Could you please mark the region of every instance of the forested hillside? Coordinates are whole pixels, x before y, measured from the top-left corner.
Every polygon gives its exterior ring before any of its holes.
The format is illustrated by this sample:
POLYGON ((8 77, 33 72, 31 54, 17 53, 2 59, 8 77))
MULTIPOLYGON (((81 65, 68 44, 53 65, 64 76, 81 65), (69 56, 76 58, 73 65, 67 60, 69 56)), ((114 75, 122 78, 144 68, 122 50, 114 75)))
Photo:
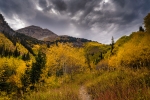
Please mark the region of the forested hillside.
POLYGON ((108 45, 83 39, 63 36, 59 39, 53 42, 49 41, 42 41, 19 33, 14 31, 8 27, 5 23, 4 19, 2 17, 1 20, 0 47, 0 99, 5 100, 83 100, 84 95, 83 91, 88 93, 85 95, 90 97, 88 99, 95 100, 149 100, 150 98, 150 46, 149 42, 150 38, 150 13, 144 18, 145 30, 141 26, 138 31, 132 33, 128 36, 124 36, 119 39, 115 42, 112 36, 112 42, 108 45), (2 28, 5 26, 7 26, 7 31, 2 28))

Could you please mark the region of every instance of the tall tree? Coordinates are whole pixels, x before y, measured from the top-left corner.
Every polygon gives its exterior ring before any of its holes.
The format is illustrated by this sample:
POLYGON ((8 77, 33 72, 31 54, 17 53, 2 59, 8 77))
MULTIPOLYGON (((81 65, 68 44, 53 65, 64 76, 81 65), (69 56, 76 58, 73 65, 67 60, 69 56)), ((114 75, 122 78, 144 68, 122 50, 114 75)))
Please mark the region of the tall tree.
POLYGON ((114 39, 112 35, 111 44, 111 54, 114 48, 114 39))
POLYGON ((13 55, 15 56, 13 57, 17 57, 20 56, 20 52, 18 51, 17 46, 16 48, 13 55))
POLYGON ((32 66, 31 71, 31 83, 36 84, 34 83, 39 82, 40 78, 41 73, 42 75, 42 70, 45 66, 46 62, 46 55, 40 51, 39 52, 36 58, 36 62, 32 64, 34 65, 32 66))
POLYGON ((26 56, 26 60, 30 60, 30 58, 29 51, 26 56))
POLYGON ((140 25, 139 30, 140 32, 144 32, 144 28, 141 26, 140 25))
POLYGON ((146 32, 149 32, 150 34, 150 12, 144 19, 144 21, 146 32))
POLYGON ((29 85, 30 87, 30 69, 28 65, 27 68, 25 71, 24 75, 22 75, 21 80, 21 82, 23 86, 22 88, 23 92, 27 92, 28 90, 29 85))

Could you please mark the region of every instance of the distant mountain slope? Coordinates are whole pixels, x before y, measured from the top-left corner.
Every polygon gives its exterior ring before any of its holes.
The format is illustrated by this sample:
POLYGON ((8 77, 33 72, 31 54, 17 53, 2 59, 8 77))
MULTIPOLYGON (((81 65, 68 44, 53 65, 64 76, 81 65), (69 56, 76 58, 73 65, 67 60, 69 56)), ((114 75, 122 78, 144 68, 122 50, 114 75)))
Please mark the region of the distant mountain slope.
POLYGON ((15 47, 17 43, 21 43, 30 53, 34 54, 32 50, 33 45, 38 44, 43 44, 44 42, 31 37, 24 34, 19 34, 21 33, 16 32, 12 29, 11 28, 7 23, 4 18, 2 14, 0 14, 0 32, 5 35, 5 37, 9 39, 13 44, 15 47))
POLYGON ((39 40, 43 40, 44 38, 49 37, 50 39, 54 39, 58 37, 58 35, 57 35, 51 31, 47 29, 42 29, 41 27, 32 25, 33 26, 30 26, 17 30, 17 32, 22 33, 31 37, 35 38, 39 40))
POLYGON ((11 28, 7 23, 1 13, 0 15, 0 32, 6 36, 9 40, 11 40, 14 45, 19 42, 20 43, 26 48, 30 51, 30 53, 34 54, 32 50, 32 47, 37 44, 47 44, 49 45, 54 44, 59 42, 66 43, 66 42, 73 43, 74 46, 78 47, 82 47, 84 43, 89 42, 91 41, 83 38, 78 38, 65 35, 61 36, 59 36, 51 31, 47 29, 43 29, 37 26, 34 26, 34 25, 23 28, 16 31, 15 31, 12 29, 11 28))
POLYGON ((64 42, 62 43, 68 42, 73 43, 74 46, 81 47, 83 46, 83 43, 91 41, 83 38, 78 38, 70 36, 65 35, 59 36, 54 33, 51 31, 47 29, 42 29, 41 27, 32 25, 33 26, 30 26, 17 30, 17 32, 22 34, 23 36, 23 34, 37 39, 40 40, 44 41, 42 42, 46 41, 44 42, 51 44, 59 42, 64 42))
POLYGON ((88 40, 83 38, 78 38, 70 36, 64 35, 60 35, 62 36, 59 36, 56 38, 52 40, 51 39, 50 37, 44 38, 44 41, 49 41, 54 42, 52 41, 65 42, 88 42, 92 40, 88 40))
POLYGON ((7 33, 11 35, 14 35, 15 33, 13 30, 13 28, 12 30, 6 21, 5 21, 3 16, 4 15, 0 14, 0 32, 7 33))
POLYGON ((22 56, 23 54, 28 52, 28 51, 22 44, 18 43, 17 42, 15 46, 4 34, 0 33, 0 47, 4 47, 5 50, 14 51, 15 51, 16 47, 22 56))
POLYGON ((52 40, 52 39, 48 37, 43 40, 47 42, 50 44, 59 43, 57 42, 64 43, 68 43, 66 42, 71 43, 74 45, 72 46, 79 47, 83 47, 84 45, 84 43, 89 42, 91 42, 91 40, 89 40, 82 38, 78 38, 70 36, 64 35, 60 36, 58 36, 58 37, 52 40))
POLYGON ((62 43, 68 42, 73 43, 74 46, 81 47, 83 46, 83 43, 91 41, 83 38, 78 38, 65 35, 59 36, 51 31, 47 29, 42 29, 41 27, 32 25, 33 26, 30 26, 17 30, 17 32, 23 34, 21 35, 26 35, 32 37, 36 39, 41 40, 44 42, 49 43, 47 44, 51 44, 59 42, 64 42, 62 43))
POLYGON ((72 43, 77 42, 79 43, 80 41, 80 43, 83 42, 88 42, 89 40, 81 38, 77 38, 65 35, 59 36, 51 31, 47 29, 42 29, 41 27, 32 25, 33 26, 30 26, 17 30, 17 32, 24 34, 37 39, 40 40, 41 40, 53 43, 54 42, 74 42, 72 43))

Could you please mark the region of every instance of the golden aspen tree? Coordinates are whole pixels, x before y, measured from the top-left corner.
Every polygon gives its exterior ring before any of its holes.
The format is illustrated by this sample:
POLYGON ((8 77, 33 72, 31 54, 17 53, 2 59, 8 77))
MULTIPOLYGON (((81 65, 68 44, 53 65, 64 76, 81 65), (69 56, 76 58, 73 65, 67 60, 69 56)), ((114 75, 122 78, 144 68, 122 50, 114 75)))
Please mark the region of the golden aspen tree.
POLYGON ((58 46, 54 45, 49 48, 48 49, 46 53, 47 55, 47 61, 45 70, 42 70, 46 72, 47 72, 49 76, 53 75, 60 76, 66 74, 71 74, 83 71, 84 70, 86 66, 85 61, 84 52, 83 48, 77 48, 72 46, 74 45, 67 43, 69 44, 59 43, 56 45, 58 46))

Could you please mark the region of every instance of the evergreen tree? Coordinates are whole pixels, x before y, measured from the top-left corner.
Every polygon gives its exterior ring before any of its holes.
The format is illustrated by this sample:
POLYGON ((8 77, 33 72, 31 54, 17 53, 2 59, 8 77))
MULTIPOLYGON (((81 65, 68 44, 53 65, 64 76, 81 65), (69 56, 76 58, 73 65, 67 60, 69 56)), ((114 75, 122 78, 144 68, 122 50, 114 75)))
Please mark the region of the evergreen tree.
POLYGON ((103 53, 101 52, 99 56, 102 61, 103 58, 103 53))
POLYGON ((0 48, 0 56, 2 56, 3 49, 1 45, 0 48))
POLYGON ((47 43, 47 47, 50 48, 50 43, 47 43))
POLYGON ((2 49, 1 57, 2 56, 3 58, 5 51, 5 46, 3 44, 2 49))
POLYGON ((3 46, 0 46, 0 56, 3 57, 8 57, 12 56, 12 51, 6 48, 5 48, 4 44, 3 46))
POLYGON ((22 56, 22 60, 26 61, 26 54, 23 54, 22 56))
POLYGON ((112 36, 111 43, 111 54, 114 48, 114 38, 112 36))
POLYGON ((18 51, 17 46, 13 54, 15 56, 13 57, 17 57, 20 56, 20 52, 18 51))
POLYGON ((4 55, 6 58, 9 54, 9 50, 7 49, 5 49, 4 54, 4 55))
POLYGON ((146 32, 149 32, 150 34, 150 12, 144 19, 144 21, 146 32))
POLYGON ((42 74, 42 70, 45 66, 46 62, 46 55, 43 53, 39 51, 39 52, 36 58, 36 62, 34 63, 33 63, 31 71, 31 83, 33 83, 33 85, 37 82, 39 82, 40 76, 42 74))
POLYGON ((30 85, 30 69, 28 65, 27 68, 27 70, 26 68, 24 75, 21 77, 21 81, 23 86, 22 90, 23 88, 23 92, 27 92, 30 85))
POLYGON ((29 51, 27 54, 23 54, 22 57, 22 58, 25 62, 26 60, 30 60, 30 58, 29 51))
POLYGON ((26 60, 30 60, 30 58, 29 51, 26 56, 26 60))
POLYGON ((140 25, 139 30, 140 32, 144 32, 144 28, 141 26, 140 25))
POLYGON ((9 50, 8 53, 9 58, 11 55, 12 57, 12 53, 13 54, 11 50, 9 50))

